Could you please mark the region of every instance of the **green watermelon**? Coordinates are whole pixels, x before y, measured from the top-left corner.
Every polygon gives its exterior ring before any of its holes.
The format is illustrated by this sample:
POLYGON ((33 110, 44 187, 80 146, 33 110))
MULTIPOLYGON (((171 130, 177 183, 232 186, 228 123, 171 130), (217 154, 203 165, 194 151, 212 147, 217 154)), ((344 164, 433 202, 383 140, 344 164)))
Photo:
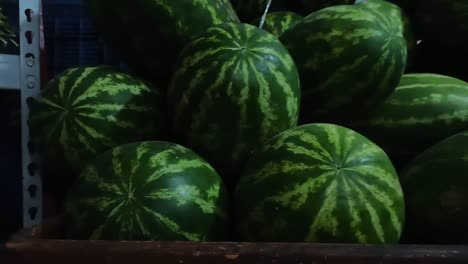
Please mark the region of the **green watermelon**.
POLYGON ((401 175, 401 182, 406 199, 407 213, 407 219, 404 235, 406 243, 427 244, 468 244, 468 131, 448 137, 432 146, 417 157, 411 163, 401 175))
POLYGON ((229 0, 142 0, 137 1, 117 0, 85 0, 84 4, 101 34, 122 56, 131 67, 131 68, 150 80, 157 82, 161 87, 165 88, 174 70, 174 63, 182 48, 191 40, 211 26, 227 22, 238 22, 239 20, 229 1, 229 0))
MULTIPOLYGON (((250 21, 255 18, 263 15, 268 3, 268 0, 231 0, 233 7, 237 13, 240 18, 242 22, 246 22, 250 21)), ((269 10, 270 12, 279 11, 284 11, 289 10, 290 0, 272 0, 269 10)))
POLYGON ((398 242, 401 234, 404 220, 404 200, 398 177, 390 160, 383 150, 363 136, 347 128, 331 124, 316 123, 304 125, 286 131, 271 139, 253 154, 239 183, 235 194, 239 229, 244 239, 248 241, 336 243, 368 243, 377 244, 398 242))
POLYGON ((72 239, 111 240, 154 240, 203 241, 224 239, 226 216, 226 202, 224 190, 220 177, 210 165, 191 150, 170 142, 135 142, 114 148, 100 155, 87 166, 74 185, 68 196, 66 204, 66 237, 72 239))
POLYGON ((468 45, 468 1, 464 0, 415 0, 415 19, 417 31, 423 41, 432 42, 436 43, 442 47, 447 48, 456 48, 464 51, 468 45))
POLYGON ((16 48, 19 46, 18 43, 18 39, 16 35, 13 31, 11 27, 8 23, 8 19, 7 18, 4 14, 2 9, 0 6, 0 54, 7 52, 10 52, 12 48, 16 48))
POLYGON ((414 73, 404 75, 399 86, 391 96, 367 119, 352 124, 352 128, 363 134, 381 146, 399 167, 403 166, 417 155, 435 143, 453 134, 468 130, 468 83, 452 77, 435 74, 414 73))
POLYGON ((352 5, 354 4, 356 0, 299 0, 301 13, 305 15, 309 15, 309 14, 319 10, 322 9, 333 6, 342 5, 352 5))
POLYGON ((389 14, 393 14, 393 16, 398 17, 402 21, 400 30, 402 30, 406 41, 407 49, 407 70, 409 71, 412 67, 414 63, 415 55, 416 44, 416 40, 414 35, 413 24, 408 14, 401 8, 395 4, 390 1, 380 0, 362 0, 360 1, 356 1, 356 4, 365 4, 366 6, 379 11, 385 16, 388 16, 389 14))
POLYGON ((342 5, 325 8, 313 13, 305 18, 294 27, 284 33, 280 38, 290 52, 298 67, 300 75, 302 90, 301 114, 300 123, 319 122, 327 122, 339 124, 347 124, 352 120, 367 113, 383 102, 388 95, 396 88, 405 69, 407 56, 405 40, 403 36, 401 16, 396 12, 391 12, 387 15, 364 5, 342 5))
MULTIPOLYGON (((286 11, 279 11, 273 12, 267 15, 264 23, 262 28, 267 31, 278 37, 284 33, 285 31, 294 26, 303 18, 302 16, 292 12, 286 11)), ((255 19, 251 24, 259 27, 261 20, 262 17, 258 17, 260 18, 255 19)))
POLYGON ((199 153, 209 161, 230 184, 233 179, 227 179, 228 175, 236 175, 251 150, 269 138, 296 125, 299 111, 300 89, 298 73, 295 65, 287 50, 275 36, 252 25, 235 23, 228 23, 207 29, 205 33, 188 45, 182 53, 168 93, 174 132, 180 142, 199 153))
POLYGON ((166 125, 164 119, 157 106, 159 94, 144 83, 126 72, 107 66, 99 66, 95 67, 76 67, 68 69, 51 80, 38 98, 34 99, 31 105, 29 116, 32 142, 39 148, 45 159, 45 163, 55 168, 59 167, 78 175, 85 165, 99 154, 109 149, 128 142, 154 139, 163 134, 166 125))

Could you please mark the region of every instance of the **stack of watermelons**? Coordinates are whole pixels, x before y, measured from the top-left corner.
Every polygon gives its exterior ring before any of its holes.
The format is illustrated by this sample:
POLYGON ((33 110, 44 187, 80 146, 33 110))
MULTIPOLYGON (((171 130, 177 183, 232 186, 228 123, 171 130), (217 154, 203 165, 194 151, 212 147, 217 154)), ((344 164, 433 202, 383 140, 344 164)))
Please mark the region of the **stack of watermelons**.
POLYGON ((70 68, 50 81, 43 93, 31 103, 30 124, 34 148, 41 153, 45 184, 63 206, 67 239, 173 240, 212 241, 217 240, 339 243, 420 243, 449 244, 468 243, 468 82, 467 62, 468 46, 468 2, 463 0, 438 0, 398 1, 371 0, 355 1, 272 1, 267 19, 259 19, 270 0, 190 0, 88 1, 84 3, 101 33, 129 64, 129 71, 102 66, 70 68))

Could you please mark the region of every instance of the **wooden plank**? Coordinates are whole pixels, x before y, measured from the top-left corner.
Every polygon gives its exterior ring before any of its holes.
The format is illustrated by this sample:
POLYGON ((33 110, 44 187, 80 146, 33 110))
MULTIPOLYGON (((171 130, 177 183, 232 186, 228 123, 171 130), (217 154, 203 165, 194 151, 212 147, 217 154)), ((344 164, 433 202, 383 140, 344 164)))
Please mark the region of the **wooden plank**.
POLYGON ((0 263, 11 263, 20 264, 24 263, 73 264, 125 264, 220 264, 224 263, 241 264, 346 264, 368 263, 389 264, 422 263, 433 264, 468 263, 468 246, 386 245, 327 244, 297 243, 261 243, 213 242, 209 243, 201 242, 160 242, 138 241, 80 241, 53 239, 62 237, 63 227, 59 217, 54 219, 49 219, 46 224, 29 229, 22 230, 15 234, 6 245, 0 248, 0 263))
POLYGON ((118 264, 129 263, 136 264, 199 264, 223 263, 242 264, 264 264, 268 263, 285 264, 344 264, 367 263, 392 264, 417 263, 441 264, 460 263, 468 264, 468 246, 420 246, 398 245, 391 246, 363 245, 310 244, 300 243, 287 244, 281 243, 205 243, 183 242, 150 242, 118 241, 79 241, 45 240, 34 240, 10 242, 6 244, 2 260, 0 256, 0 263, 12 263, 19 264, 24 263, 75 264, 103 264, 107 263, 118 264))

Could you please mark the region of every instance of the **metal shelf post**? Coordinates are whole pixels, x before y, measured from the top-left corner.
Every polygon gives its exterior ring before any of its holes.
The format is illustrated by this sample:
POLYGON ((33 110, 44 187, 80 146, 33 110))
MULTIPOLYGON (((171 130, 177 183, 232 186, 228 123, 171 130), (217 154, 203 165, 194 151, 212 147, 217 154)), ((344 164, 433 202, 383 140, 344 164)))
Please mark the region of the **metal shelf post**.
POLYGON ((37 154, 31 152, 30 143, 30 138, 28 124, 28 117, 29 113, 28 100, 39 95, 40 91, 40 45, 41 37, 40 24, 41 0, 19 0, 20 44, 20 54, 19 58, 21 99, 22 152, 23 202, 23 227, 29 228, 42 222, 42 187, 38 159, 37 154))

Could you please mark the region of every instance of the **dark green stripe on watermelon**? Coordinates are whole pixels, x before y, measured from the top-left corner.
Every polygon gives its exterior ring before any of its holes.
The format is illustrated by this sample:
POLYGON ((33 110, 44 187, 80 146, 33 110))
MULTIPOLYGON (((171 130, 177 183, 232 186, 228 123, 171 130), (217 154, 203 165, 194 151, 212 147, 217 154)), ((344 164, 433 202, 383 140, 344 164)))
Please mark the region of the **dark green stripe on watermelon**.
POLYGON ((422 244, 468 244, 468 131, 448 137, 432 146, 414 159, 401 175, 401 181, 405 196, 407 208, 407 220, 404 233, 404 242, 422 244))
POLYGON ((292 55, 299 69, 302 89, 301 116, 300 123, 317 122, 348 123, 352 120, 366 114, 385 100, 397 86, 404 71, 407 57, 405 40, 403 36, 400 14, 393 12, 386 14, 361 5, 342 5, 322 9, 306 17, 294 27, 284 33, 280 38, 292 55))
POLYGON ((110 44, 121 53, 131 68, 152 81, 158 81, 161 87, 165 88, 174 69, 174 63, 182 48, 191 40, 211 26, 227 22, 238 22, 239 20, 229 1, 230 0, 140 0, 136 1, 118 0, 85 0, 85 6, 98 27, 101 33, 110 44))
POLYGON ((111 240, 157 240, 200 241, 225 239, 226 227, 226 203, 224 189, 220 177, 208 163, 190 150, 176 144, 165 142, 138 142, 119 146, 101 155, 86 168, 80 176, 71 191, 66 204, 66 222, 67 238, 74 239, 111 240))
POLYGON ((448 76, 418 73, 404 75, 399 86, 391 96, 373 113, 369 119, 355 123, 352 127, 381 146, 398 166, 402 166, 432 145, 441 140, 456 133, 468 130, 468 83, 448 76))
POLYGON ((242 164, 253 149, 269 138, 296 125, 298 116, 300 96, 299 78, 296 67, 288 52, 275 36, 252 25, 229 23, 211 28, 185 48, 179 60, 178 69, 172 81, 169 93, 169 103, 172 111, 173 127, 176 134, 183 143, 203 156, 218 170, 223 177, 237 177, 236 173, 242 169, 242 164))
POLYGON ((394 168, 387 155, 378 146, 359 134, 349 129, 331 124, 308 124, 291 129, 280 134, 271 139, 253 154, 237 187, 236 194, 236 205, 240 232, 245 240, 252 241, 340 243, 398 243, 404 220, 404 203, 402 191, 394 168))
MULTIPOLYGON (((272 12, 267 15, 264 24, 262 28, 267 31, 278 37, 282 35, 285 31, 294 26, 303 18, 302 16, 292 12, 286 11, 281 11, 283 12, 277 11, 279 12, 272 12)), ((259 27, 261 20, 262 17, 258 17, 260 18, 255 19, 251 24, 259 27)))
POLYGON ((48 166, 58 169, 62 168, 69 173, 78 174, 89 161, 93 160, 95 156, 109 149, 128 142, 153 139, 164 134, 166 124, 157 107, 159 94, 138 79, 120 70, 105 66, 97 67, 78 67, 68 69, 51 80, 38 98, 33 101, 29 116, 32 140, 41 151, 48 166))
POLYGON ((380 0, 363 0, 356 3, 357 4, 363 4, 367 7, 376 10, 380 11, 385 16, 392 16, 401 21, 401 23, 395 24, 401 26, 400 30, 403 32, 404 37, 406 41, 407 53, 407 61, 406 70, 408 71, 412 70, 415 58, 416 40, 414 35, 414 31, 413 24, 406 10, 404 10, 395 4, 390 1, 380 0))

